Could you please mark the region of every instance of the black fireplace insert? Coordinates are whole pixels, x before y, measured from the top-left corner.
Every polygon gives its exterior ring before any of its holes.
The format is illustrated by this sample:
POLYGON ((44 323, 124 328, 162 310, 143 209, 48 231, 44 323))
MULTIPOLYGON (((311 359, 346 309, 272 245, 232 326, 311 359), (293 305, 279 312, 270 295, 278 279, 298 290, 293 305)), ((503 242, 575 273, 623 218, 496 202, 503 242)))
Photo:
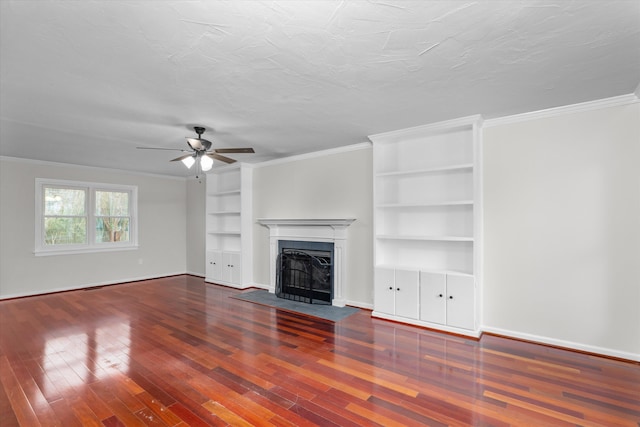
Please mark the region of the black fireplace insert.
MULTIPOLYGON (((313 242, 304 242, 304 244, 293 244, 294 248, 281 246, 279 255, 277 260, 276 295, 281 298, 313 304, 325 304, 330 305, 332 301, 333 281, 333 252, 332 243, 330 248, 307 249, 313 242)), ((323 242, 318 245, 327 245, 323 242)))

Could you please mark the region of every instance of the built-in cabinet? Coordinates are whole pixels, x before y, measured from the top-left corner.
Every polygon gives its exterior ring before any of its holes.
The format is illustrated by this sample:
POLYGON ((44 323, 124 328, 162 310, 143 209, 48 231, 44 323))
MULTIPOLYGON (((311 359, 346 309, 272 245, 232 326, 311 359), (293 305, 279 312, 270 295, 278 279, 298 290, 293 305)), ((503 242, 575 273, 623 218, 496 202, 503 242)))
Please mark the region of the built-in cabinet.
POLYGON ((374 277, 374 299, 379 302, 376 306, 376 310, 380 312, 408 319, 418 319, 419 303, 418 299, 419 291, 419 277, 417 271, 385 268, 378 268, 374 277))
POLYGON ((252 194, 252 169, 250 165, 238 163, 232 165, 215 168, 207 174, 206 187, 206 281, 241 288, 252 286, 252 194))
POLYGON ((234 285, 241 284, 242 280, 242 259, 241 252, 229 251, 225 252, 221 251, 211 251, 207 253, 206 277, 208 281, 218 283, 232 284, 234 285))
POLYGON ((375 282, 373 315, 469 335, 477 335, 479 309, 481 229, 480 116, 465 118, 370 136, 373 143, 374 217, 374 250, 375 282), (411 308, 405 311, 402 301, 410 295, 414 298, 411 308))
POLYGON ((435 273, 420 271, 420 320, 431 323, 470 330, 474 330, 474 321, 475 285, 473 276, 435 273))

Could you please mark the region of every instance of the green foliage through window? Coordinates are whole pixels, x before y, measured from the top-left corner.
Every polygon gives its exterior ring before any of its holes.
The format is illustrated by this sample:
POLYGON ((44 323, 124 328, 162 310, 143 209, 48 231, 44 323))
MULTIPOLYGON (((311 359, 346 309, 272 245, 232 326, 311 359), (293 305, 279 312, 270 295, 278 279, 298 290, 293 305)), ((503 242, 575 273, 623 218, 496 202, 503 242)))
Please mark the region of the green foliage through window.
POLYGON ((112 242, 129 241, 129 192, 96 191, 95 202, 96 224, 96 242, 100 243, 105 242, 112 242))
POLYGON ((135 237, 132 232, 136 219, 134 215, 137 191, 135 186, 115 186, 111 189, 109 184, 96 184, 57 180, 48 181, 37 179, 42 183, 38 192, 39 214, 36 230, 40 236, 36 246, 47 251, 67 247, 71 250, 83 250, 79 245, 88 250, 96 248, 107 248, 109 243, 119 243, 123 246, 135 244, 135 237))
POLYGON ((87 242, 87 231, 86 218, 82 217, 72 218, 74 217, 45 217, 45 244, 50 245, 77 244, 83 244, 87 242))
POLYGON ((86 193, 85 189, 66 188, 44 187, 44 243, 48 245, 86 244, 87 240, 86 193))

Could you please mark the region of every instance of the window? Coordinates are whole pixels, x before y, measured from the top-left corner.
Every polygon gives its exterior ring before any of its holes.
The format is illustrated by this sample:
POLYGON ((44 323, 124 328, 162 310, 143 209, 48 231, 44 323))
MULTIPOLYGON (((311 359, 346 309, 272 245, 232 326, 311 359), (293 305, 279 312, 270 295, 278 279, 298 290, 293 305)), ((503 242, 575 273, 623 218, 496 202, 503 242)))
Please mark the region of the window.
POLYGON ((36 179, 36 230, 35 253, 41 255, 131 249, 137 248, 137 187, 116 185, 56 180, 36 179))

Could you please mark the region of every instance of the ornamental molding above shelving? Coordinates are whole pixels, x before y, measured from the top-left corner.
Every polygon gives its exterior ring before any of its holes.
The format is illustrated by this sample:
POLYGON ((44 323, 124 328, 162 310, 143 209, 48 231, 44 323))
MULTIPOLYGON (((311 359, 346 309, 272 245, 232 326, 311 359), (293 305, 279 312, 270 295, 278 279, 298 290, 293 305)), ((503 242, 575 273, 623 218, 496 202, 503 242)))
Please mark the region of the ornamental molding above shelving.
POLYGON ((266 219, 258 219, 257 222, 270 228, 272 227, 289 226, 297 226, 304 227, 311 226, 316 227, 327 226, 336 229, 340 229, 345 228, 355 221, 355 218, 322 219, 266 219))
POLYGON ((408 128, 396 130, 392 131, 368 136, 371 141, 383 143, 392 142, 390 143, 416 138, 420 138, 444 131, 448 132, 454 130, 478 127, 482 124, 482 115, 473 115, 465 117, 408 128))

